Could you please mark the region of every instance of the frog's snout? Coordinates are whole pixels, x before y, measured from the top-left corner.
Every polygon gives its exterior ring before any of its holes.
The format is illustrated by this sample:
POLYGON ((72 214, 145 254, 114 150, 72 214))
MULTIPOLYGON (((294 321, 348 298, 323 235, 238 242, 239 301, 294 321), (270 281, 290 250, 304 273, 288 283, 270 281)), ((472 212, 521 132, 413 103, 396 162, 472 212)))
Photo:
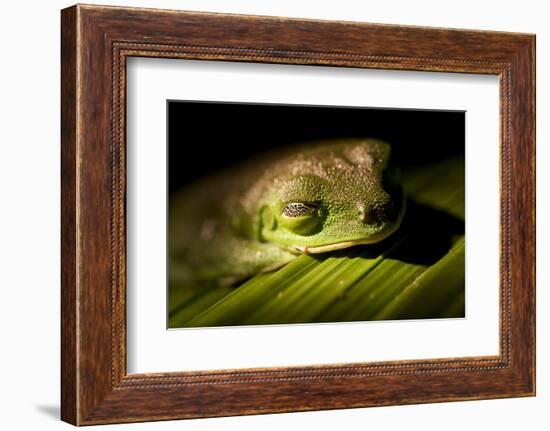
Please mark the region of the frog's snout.
POLYGON ((357 205, 359 218, 363 224, 368 225, 378 225, 382 224, 389 219, 392 218, 391 215, 393 211, 391 202, 384 202, 382 203, 376 203, 373 205, 367 205, 363 203, 358 203, 357 205))
POLYGON ((390 200, 385 200, 367 203, 361 202, 357 203, 357 212, 359 220, 365 225, 370 226, 379 226, 391 224, 398 222, 403 208, 402 208, 399 200, 389 199, 390 200))
POLYGON ((359 213, 359 217, 361 221, 365 224, 367 224, 371 223, 372 215, 372 211, 370 211, 364 203, 358 203, 357 205, 359 213))

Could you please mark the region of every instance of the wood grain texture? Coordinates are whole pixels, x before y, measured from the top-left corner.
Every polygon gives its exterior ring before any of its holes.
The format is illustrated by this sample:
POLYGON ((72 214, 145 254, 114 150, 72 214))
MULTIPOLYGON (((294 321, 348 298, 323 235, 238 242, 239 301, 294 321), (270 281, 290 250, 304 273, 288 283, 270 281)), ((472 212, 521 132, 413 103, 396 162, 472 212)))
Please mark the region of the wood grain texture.
POLYGON ((76 64, 77 60, 76 43, 76 9, 72 8, 62 14, 61 27, 61 204, 61 254, 62 258, 61 275, 61 312, 62 316, 61 325, 61 417, 66 421, 73 423, 77 422, 78 398, 76 377, 78 373, 77 354, 77 338, 76 259, 76 211, 76 64))
POLYGON ((533 35, 260 17, 79 5, 62 11, 62 419, 76 425, 308 410, 534 395, 535 388, 535 202, 534 85, 535 39, 533 35), (126 58, 136 56, 235 61, 494 74, 500 76, 501 132, 501 308, 501 349, 498 357, 441 358, 432 360, 257 369, 126 375, 125 326, 125 136, 126 58))

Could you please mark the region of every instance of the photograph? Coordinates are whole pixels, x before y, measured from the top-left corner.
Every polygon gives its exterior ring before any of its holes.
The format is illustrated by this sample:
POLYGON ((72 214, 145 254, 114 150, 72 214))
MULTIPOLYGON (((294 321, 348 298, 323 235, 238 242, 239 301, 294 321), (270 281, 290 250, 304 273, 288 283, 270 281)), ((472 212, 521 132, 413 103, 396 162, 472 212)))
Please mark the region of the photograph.
POLYGON ((277 8, 191 5, 183 10, 161 9, 167 5, 63 5, 47 17, 45 5, 18 21, 43 30, 43 38, 20 36, 14 47, 30 38, 48 60, 37 71, 35 55, 9 69, 27 82, 8 86, 14 97, 9 110, 24 113, 26 124, 6 123, 14 131, 7 147, 22 151, 26 164, 8 157, 7 184, 28 184, 6 213, 24 224, 4 223, 12 234, 24 256, 7 291, 24 293, 10 302, 5 328, 21 320, 21 303, 27 332, 8 331, 25 351, 12 357, 20 364, 40 353, 36 376, 27 388, 15 372, 13 393, 25 402, 11 412, 13 424, 36 416, 28 427, 42 429, 43 418, 78 426, 141 423, 135 426, 174 429, 185 419, 190 426, 235 421, 225 429, 253 429, 363 427, 365 423, 389 429, 449 423, 462 430, 477 427, 480 418, 497 422, 502 431, 524 427, 525 417, 539 419, 547 400, 537 392, 540 327, 537 299, 537 212, 545 206, 536 200, 537 181, 536 113, 545 118, 536 89, 541 47, 548 26, 540 7, 516 6, 499 14, 477 3, 441 12, 434 1, 430 7, 394 7, 383 3, 349 9, 338 1, 330 13, 314 8, 285 9, 278 1, 277 8), (59 252, 35 249, 37 228, 59 252), (51 166, 54 197, 44 193, 44 166, 51 166), (21 89, 33 88, 33 122, 21 89), (35 297, 17 284, 34 275, 35 297), (48 274, 55 275, 57 293, 44 288, 48 274), (59 139, 59 152, 44 144, 59 139), (36 155, 27 145, 38 142, 36 155))
POLYGON ((465 111, 201 101, 167 100, 167 255, 167 328, 185 328, 328 323, 418 319, 465 318, 465 111))

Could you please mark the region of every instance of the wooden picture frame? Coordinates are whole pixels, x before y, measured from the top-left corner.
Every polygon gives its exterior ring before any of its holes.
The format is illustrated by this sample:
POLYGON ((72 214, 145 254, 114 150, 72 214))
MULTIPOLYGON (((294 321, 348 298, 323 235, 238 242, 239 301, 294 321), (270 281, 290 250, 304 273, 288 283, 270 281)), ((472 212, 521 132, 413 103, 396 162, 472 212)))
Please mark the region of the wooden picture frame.
POLYGON ((61 420, 80 425, 360 407, 535 395, 535 35, 524 34, 291 19, 160 10, 78 5, 62 10, 61 44, 62 170, 62 233, 61 420), (501 216, 500 221, 500 355, 494 356, 237 370, 143 374, 126 374, 125 194, 125 64, 130 56, 312 65, 401 70, 455 72, 499 75, 500 81, 501 216))

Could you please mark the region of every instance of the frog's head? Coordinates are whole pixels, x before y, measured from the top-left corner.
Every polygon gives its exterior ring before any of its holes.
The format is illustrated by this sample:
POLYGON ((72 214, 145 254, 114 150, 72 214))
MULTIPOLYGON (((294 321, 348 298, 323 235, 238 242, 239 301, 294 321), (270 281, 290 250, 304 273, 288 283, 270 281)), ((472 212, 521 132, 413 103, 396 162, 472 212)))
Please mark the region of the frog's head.
POLYGON ((358 244, 367 244, 379 242, 390 235, 399 227, 404 211, 404 199, 397 168, 390 163, 390 145, 382 141, 373 139, 348 139, 303 150, 299 155, 284 161, 285 165, 272 180, 268 195, 260 210, 260 235, 261 239, 298 252, 318 253, 345 248, 358 244))

